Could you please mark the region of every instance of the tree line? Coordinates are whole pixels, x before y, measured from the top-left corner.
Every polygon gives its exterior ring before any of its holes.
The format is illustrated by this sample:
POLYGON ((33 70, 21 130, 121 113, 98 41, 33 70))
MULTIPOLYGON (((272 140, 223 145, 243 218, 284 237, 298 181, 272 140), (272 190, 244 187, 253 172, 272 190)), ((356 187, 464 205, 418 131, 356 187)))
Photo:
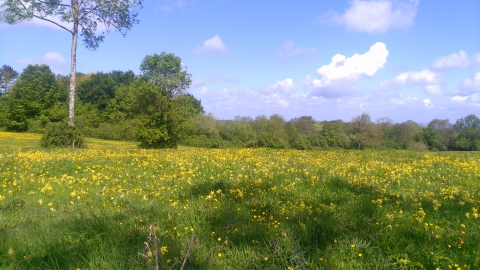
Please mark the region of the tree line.
MULTIPOLYGON (((75 128, 82 134, 90 137, 114 140, 136 140, 142 148, 174 148, 178 145, 212 148, 241 147, 263 147, 281 149, 402 149, 443 151, 450 150, 480 151, 480 119, 473 114, 458 119, 452 124, 449 119, 434 119, 425 127, 413 121, 394 123, 390 118, 382 118, 375 121, 366 113, 353 117, 349 123, 341 120, 329 121, 318 121, 309 115, 287 120, 280 115, 249 117, 238 116, 231 120, 220 120, 204 112, 201 102, 187 91, 191 83, 191 76, 181 64, 181 59, 173 54, 162 53, 145 57, 140 66, 140 75, 130 71, 99 72, 88 74, 77 73, 76 80, 78 101, 76 107, 75 128)), ((2 94, 0 100, 0 129, 7 131, 43 133, 43 144, 49 145, 49 139, 56 140, 71 130, 62 128, 68 119, 68 100, 70 76, 56 75, 45 65, 30 65, 20 74, 5 64, 0 70, 0 85, 2 94), (57 136, 49 137, 52 132, 57 136)))

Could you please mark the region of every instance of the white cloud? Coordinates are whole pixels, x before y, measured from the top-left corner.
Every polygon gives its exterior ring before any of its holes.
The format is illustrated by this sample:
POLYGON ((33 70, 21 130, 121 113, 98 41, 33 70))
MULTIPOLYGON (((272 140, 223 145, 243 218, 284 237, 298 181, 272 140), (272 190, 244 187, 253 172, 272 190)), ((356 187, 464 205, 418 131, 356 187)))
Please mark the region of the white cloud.
POLYGON ((312 79, 310 75, 306 75, 304 79, 301 80, 301 83, 305 86, 310 86, 312 83, 312 79))
POLYGON ((428 99, 424 99, 423 102, 425 107, 432 107, 433 105, 433 103, 428 99))
POLYGON ((442 93, 441 87, 441 83, 440 74, 431 71, 427 69, 425 69, 419 72, 413 71, 402 73, 393 79, 385 81, 380 84, 380 89, 388 89, 389 87, 404 86, 423 86, 426 92, 432 95, 437 95, 442 93))
POLYGON ((47 52, 43 57, 29 58, 24 58, 17 61, 18 64, 26 66, 29 65, 33 65, 37 64, 39 65, 44 64, 49 66, 54 73, 62 73, 64 70, 66 66, 65 66, 67 62, 66 61, 59 53, 53 52, 47 52))
POLYGON ((474 55, 473 58, 474 62, 478 65, 480 65, 480 53, 478 53, 474 55))
POLYGON ((457 96, 459 95, 452 97, 451 100, 455 102, 462 102, 468 99, 468 96, 457 96))
MULTIPOLYGON (((233 109, 251 111, 261 111, 267 109, 271 109, 275 111, 276 109, 297 108, 301 108, 309 98, 305 95, 297 94, 297 88, 291 78, 287 78, 283 80, 280 80, 273 84, 248 91, 224 89, 220 91, 212 91, 206 86, 203 87, 199 93, 206 109, 216 108, 224 110, 229 110, 233 109)), ((318 98, 315 98, 312 102, 318 102, 318 98)))
POLYGON ((313 55, 318 54, 318 49, 316 48, 306 48, 298 46, 295 46, 295 45, 294 41, 290 40, 286 40, 288 41, 284 41, 281 51, 279 49, 275 55, 276 58, 280 60, 284 60, 288 58, 300 55, 309 56, 313 55))
POLYGON ((480 109, 480 94, 478 93, 473 93, 475 94, 464 96, 462 96, 458 95, 451 98, 452 103, 459 105, 462 108, 473 108, 476 110, 480 109))
POLYGON ((207 86, 203 86, 201 89, 200 93, 201 95, 205 95, 209 93, 209 90, 207 86))
POLYGON ((267 87, 264 90, 265 93, 276 94, 281 93, 286 94, 290 94, 295 92, 297 88, 294 84, 292 79, 291 78, 287 78, 287 79, 279 81, 274 84, 267 87))
POLYGON ((334 80, 345 79, 358 80, 360 76, 364 75, 368 76, 372 76, 381 68, 385 65, 387 57, 389 53, 385 44, 381 42, 378 42, 371 46, 369 51, 361 55, 356 54, 347 59, 344 55, 338 54, 333 57, 331 64, 323 66, 317 70, 317 74, 323 78, 319 82, 324 84, 334 80))
POLYGON ((401 96, 397 97, 393 97, 390 99, 390 103, 393 105, 397 106, 401 106, 410 105, 418 102, 418 98, 416 97, 406 97, 401 96))
POLYGON ((395 78, 393 80, 394 82, 405 85, 427 84, 434 84, 438 83, 439 79, 439 74, 426 69, 419 72, 406 72, 399 75, 395 78))
POLYGON ((363 76, 372 77, 381 68, 385 65, 387 57, 389 53, 384 43, 378 42, 371 46, 369 51, 361 55, 356 54, 348 58, 344 55, 338 54, 333 57, 331 63, 323 66, 317 70, 317 75, 321 78, 311 81, 314 89, 313 94, 331 97, 335 97, 339 94, 347 94, 340 92, 345 91, 351 88, 352 83, 356 82, 363 76))
POLYGON ((407 28, 413 25, 413 23, 416 13, 419 0, 399 1, 377 0, 366 1, 358 0, 354 0, 351 4, 350 8, 346 10, 343 14, 336 13, 331 11, 321 16, 321 21, 337 24, 345 25, 349 30, 372 33, 379 32, 383 33, 392 28, 407 28))
POLYGON ((480 91, 480 72, 478 72, 476 73, 470 77, 465 78, 462 83, 462 87, 468 88, 472 88, 476 90, 480 91))
POLYGON ((215 36, 211 38, 206 40, 203 45, 204 46, 197 46, 195 49, 195 53, 198 54, 206 53, 217 52, 223 53, 228 51, 229 49, 223 42, 218 35, 215 35, 215 36))
POLYGON ((438 69, 449 69, 454 68, 465 69, 469 68, 471 64, 468 56, 465 51, 462 50, 457 53, 454 53, 447 56, 443 56, 434 61, 433 65, 433 68, 438 69))
POLYGON ((480 72, 477 72, 464 79, 463 80, 459 88, 459 90, 454 92, 455 94, 464 95, 469 95, 475 93, 480 93, 480 72))
POLYGON ((430 94, 433 95, 438 95, 442 93, 441 86, 439 85, 426 85, 425 87, 425 91, 430 94))

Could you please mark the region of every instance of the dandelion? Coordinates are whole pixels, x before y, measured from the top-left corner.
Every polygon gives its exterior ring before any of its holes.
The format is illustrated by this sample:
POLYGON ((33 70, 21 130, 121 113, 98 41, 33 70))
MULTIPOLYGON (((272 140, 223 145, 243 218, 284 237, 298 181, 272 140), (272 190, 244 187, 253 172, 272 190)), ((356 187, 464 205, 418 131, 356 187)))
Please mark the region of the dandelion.
POLYGON ((3 201, 5 197, 1 195, 0 196, 0 201, 3 201))
POLYGON ((218 257, 222 257, 222 253, 218 253, 218 257))
POLYGON ((361 252, 360 254, 359 252, 358 257, 362 257, 363 256, 361 252))
POLYGON ((168 246, 162 246, 160 250, 162 254, 164 254, 168 252, 167 247, 168 246))

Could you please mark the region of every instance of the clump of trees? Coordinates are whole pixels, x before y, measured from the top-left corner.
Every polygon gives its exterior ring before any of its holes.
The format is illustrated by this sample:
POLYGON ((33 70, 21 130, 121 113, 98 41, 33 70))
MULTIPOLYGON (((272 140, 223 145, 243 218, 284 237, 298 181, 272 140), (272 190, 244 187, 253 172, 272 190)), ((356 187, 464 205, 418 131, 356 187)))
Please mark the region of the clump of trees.
POLYGON ((78 97, 75 121, 75 128, 63 129, 59 125, 68 121, 68 113, 69 77, 53 74, 47 65, 29 65, 21 74, 15 83, 0 100, 0 128, 7 131, 44 133, 42 146, 52 146, 56 143, 60 146, 75 144, 78 148, 84 143, 80 135, 115 140, 136 140, 142 148, 175 148, 197 115, 203 113, 202 103, 186 91, 191 83, 191 76, 181 64, 181 59, 173 54, 163 53, 145 57, 141 65, 142 74, 136 75, 131 71, 114 71, 107 73, 77 74, 76 79, 78 97))
POLYGON ((0 69, 0 81, 6 90, 0 99, 0 130, 43 133, 42 146, 69 145, 74 141, 77 148, 83 145, 82 134, 91 137, 114 140, 135 140, 144 148, 174 148, 180 145, 209 148, 244 147, 263 147, 279 149, 405 149, 421 151, 476 151, 480 150, 480 119, 472 114, 459 119, 454 124, 447 119, 433 119, 426 127, 412 121, 394 123, 390 118, 381 118, 374 122, 367 113, 353 117, 348 123, 340 120, 330 121, 318 121, 309 115, 287 120, 277 113, 268 117, 263 115, 254 118, 238 116, 231 120, 218 120, 213 115, 205 113, 200 101, 187 92, 191 82, 191 76, 181 64, 181 59, 173 54, 161 53, 145 57, 140 66, 140 75, 130 71, 116 71, 85 74, 78 73, 76 77, 77 93, 75 128, 64 130, 61 126, 67 127, 70 77, 53 74, 49 67, 44 65, 30 65, 20 74, 9 67, 0 69), (6 80, 2 74, 10 74, 6 80))

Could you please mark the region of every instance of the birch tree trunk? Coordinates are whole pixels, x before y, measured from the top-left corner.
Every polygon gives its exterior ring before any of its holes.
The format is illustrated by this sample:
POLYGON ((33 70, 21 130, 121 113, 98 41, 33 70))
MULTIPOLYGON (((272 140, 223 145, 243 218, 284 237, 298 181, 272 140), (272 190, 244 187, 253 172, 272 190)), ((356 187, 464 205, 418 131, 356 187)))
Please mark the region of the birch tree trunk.
POLYGON ((70 91, 69 96, 69 114, 68 125, 71 129, 74 125, 74 121, 75 101, 76 79, 76 52, 77 48, 78 30, 78 10, 79 6, 78 4, 78 0, 72 0, 72 8, 74 15, 72 34, 71 57, 70 91))

